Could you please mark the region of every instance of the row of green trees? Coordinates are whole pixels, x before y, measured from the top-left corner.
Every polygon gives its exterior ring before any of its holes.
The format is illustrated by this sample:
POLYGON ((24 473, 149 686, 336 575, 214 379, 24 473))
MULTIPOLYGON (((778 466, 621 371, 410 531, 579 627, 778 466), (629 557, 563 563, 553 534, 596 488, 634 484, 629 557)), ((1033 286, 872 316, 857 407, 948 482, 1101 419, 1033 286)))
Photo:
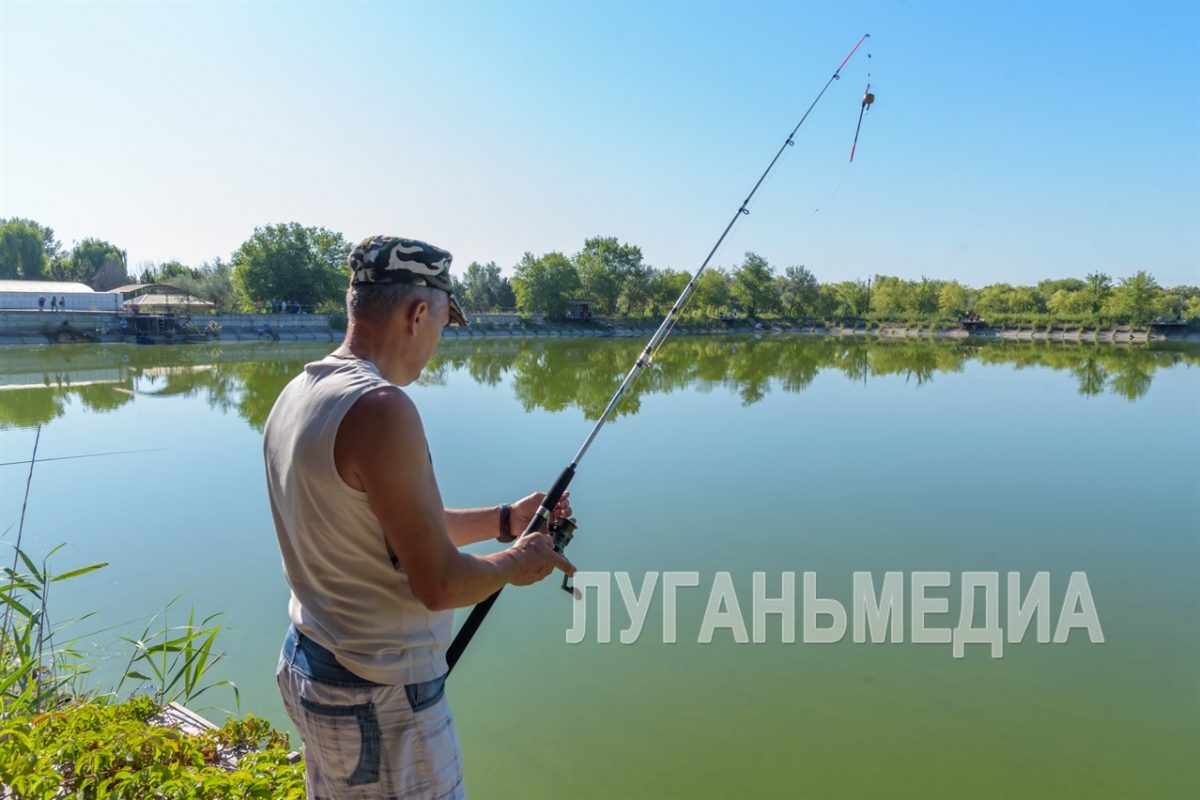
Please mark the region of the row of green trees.
POLYGON ((876 276, 869 307, 872 313, 886 316, 956 314, 971 311, 986 316, 1022 315, 1031 316, 1042 315, 1064 320, 1096 318, 1118 321, 1144 322, 1155 317, 1200 317, 1200 288, 1183 286, 1166 289, 1159 287, 1152 275, 1145 271, 1139 271, 1115 284, 1108 274, 1093 272, 1083 279, 1073 278, 1043 280, 1034 286, 1014 286, 1007 283, 992 284, 977 290, 954 281, 929 280, 909 281, 887 276, 876 276))
MULTIPOLYGON (((695 316, 712 316, 735 310, 746 315, 825 319, 950 319, 970 312, 986 316, 1046 316, 1066 320, 1092 319, 1141 323, 1156 317, 1200 318, 1200 287, 1160 288, 1151 274, 1143 270, 1118 282, 1100 271, 1078 278, 1044 280, 1032 287, 998 283, 976 289, 955 281, 930 279, 910 280, 879 274, 866 280, 822 283, 803 265, 788 266, 779 272, 759 254, 747 251, 741 263, 729 269, 711 267, 699 277, 689 310, 695 316)), ((571 296, 586 296, 600 315, 660 316, 668 310, 690 280, 688 272, 646 266, 639 248, 610 237, 598 237, 586 240, 580 252, 570 257, 556 251, 537 257, 527 252, 515 269, 513 281, 518 308, 559 317, 571 296)))
POLYGON ((0 219, 0 279, 74 281, 86 284, 98 290, 106 290, 120 285, 126 280, 126 253, 110 243, 94 238, 87 238, 77 243, 69 250, 65 250, 55 236, 53 230, 30 219, 0 219))
MULTIPOLYGON (((976 289, 957 281, 875 275, 866 280, 821 283, 804 265, 788 266, 779 271, 757 253, 747 252, 741 262, 728 268, 711 267, 700 276, 688 313, 698 317, 735 312, 743 315, 825 319, 948 319, 971 312, 987 317, 1026 316, 1082 321, 1141 323, 1157 317, 1200 319, 1200 287, 1162 288, 1146 270, 1115 282, 1111 276, 1095 271, 1084 278, 1049 279, 1028 287, 999 282, 976 289)), ((561 318, 570 299, 584 297, 591 301, 593 314, 601 316, 662 316, 689 282, 689 272, 647 265, 640 247, 610 237, 587 238, 578 253, 525 253, 508 279, 495 262, 470 264, 453 280, 467 311, 517 311, 561 318)), ((226 260, 219 258, 195 267, 173 261, 144 267, 136 280, 174 284, 214 303, 220 311, 253 310, 273 300, 287 300, 313 310, 340 310, 346 282, 345 260, 352 246, 341 233, 293 222, 260 227, 226 260)), ((102 291, 136 279, 127 271, 125 252, 108 242, 88 238, 65 251, 50 228, 25 219, 0 220, 0 278, 76 280, 102 291)))

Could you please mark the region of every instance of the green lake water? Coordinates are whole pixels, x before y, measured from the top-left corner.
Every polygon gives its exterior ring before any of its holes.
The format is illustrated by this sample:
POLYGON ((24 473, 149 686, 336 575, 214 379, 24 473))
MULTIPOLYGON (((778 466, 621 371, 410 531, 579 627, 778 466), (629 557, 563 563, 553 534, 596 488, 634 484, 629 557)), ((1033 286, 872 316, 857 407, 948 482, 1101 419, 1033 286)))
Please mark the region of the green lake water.
MULTIPOLYGON (((571 490, 581 529, 568 554, 581 569, 630 573, 636 589, 647 571, 695 570, 702 586, 678 592, 678 644, 663 644, 660 590, 635 645, 616 643, 627 618, 613 586, 613 643, 566 644, 573 604, 554 581, 506 592, 447 686, 464 748, 469 792, 477 798, 834 798, 1195 797, 1200 786, 1200 350, 1164 347, 927 341, 876 342, 778 337, 672 338, 593 447, 571 490), (818 595, 850 604, 853 572, 928 571, 950 571, 949 613, 931 615, 926 624, 950 627, 957 621, 963 571, 999 572, 1002 623, 1006 573, 1050 572, 1052 630, 1070 572, 1086 572, 1106 642, 1095 645, 1077 628, 1065 644, 1006 643, 999 659, 977 644, 956 660, 948 643, 783 643, 774 616, 764 644, 737 644, 728 630, 696 643, 710 588, 718 570, 731 573, 749 627, 752 572, 766 571, 769 595, 778 595, 781 572, 817 573, 818 595)), ((7 347, 0 351, 0 462, 28 460, 40 424, 39 459, 126 450, 150 452, 41 462, 33 472, 23 546, 37 555, 67 541, 54 562, 62 569, 104 559, 107 569, 56 585, 50 612, 59 621, 99 611, 68 630, 98 667, 96 682, 112 681, 128 652, 117 637, 134 634, 173 596, 202 615, 223 611, 225 658, 214 673, 239 685, 242 708, 289 728, 272 679, 286 619, 286 594, 265 494, 260 452, 262 424, 283 384, 330 346, 272 344, 166 348, 109 346, 7 347)), ((444 499, 451 506, 487 505, 547 487, 581 442, 643 343, 626 340, 451 340, 411 394, 421 409, 444 499)), ((28 465, 0 467, 0 525, 5 543, 15 541, 28 465)), ((219 719, 233 695, 219 687, 192 705, 219 719)))

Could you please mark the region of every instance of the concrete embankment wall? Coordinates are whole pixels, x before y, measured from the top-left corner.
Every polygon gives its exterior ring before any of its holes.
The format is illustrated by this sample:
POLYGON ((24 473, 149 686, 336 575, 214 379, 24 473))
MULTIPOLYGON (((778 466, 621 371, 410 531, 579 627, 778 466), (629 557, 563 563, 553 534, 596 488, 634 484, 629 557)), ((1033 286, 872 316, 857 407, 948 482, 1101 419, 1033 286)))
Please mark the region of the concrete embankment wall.
POLYGON ((42 311, 22 309, 0 310, 0 343, 44 344, 50 341, 49 334, 66 323, 70 326, 81 330, 94 331, 98 325, 116 325, 117 314, 112 312, 70 311, 62 312, 42 311))
MULTIPOLYGON (((214 341, 240 341, 277 338, 281 341, 335 341, 341 339, 341 332, 332 330, 328 316, 308 314, 233 314, 213 315, 205 314, 192 316, 192 323, 202 332, 211 321, 220 326, 220 333, 208 338, 214 341)), ((0 310, 0 343, 42 344, 52 341, 65 322, 71 328, 98 335, 101 341, 121 341, 120 315, 109 312, 76 311, 58 312, 27 310, 0 310)))
POLYGON ((328 315, 319 314, 232 314, 228 315, 206 315, 194 317, 192 322, 202 330, 212 320, 222 327, 215 339, 227 341, 242 341, 260 339, 277 338, 282 341, 341 341, 342 332, 332 329, 328 315))

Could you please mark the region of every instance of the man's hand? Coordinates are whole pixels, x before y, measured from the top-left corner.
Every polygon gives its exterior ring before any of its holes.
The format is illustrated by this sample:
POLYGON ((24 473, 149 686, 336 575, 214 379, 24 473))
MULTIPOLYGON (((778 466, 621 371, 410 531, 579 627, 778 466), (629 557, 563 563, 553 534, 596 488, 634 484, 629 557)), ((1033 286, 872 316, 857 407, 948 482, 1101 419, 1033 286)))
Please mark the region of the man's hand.
MULTIPOLYGON (((535 492, 511 504, 511 512, 510 521, 513 535, 520 536, 526 529, 546 496, 544 492, 535 492)), ((547 523, 552 522, 560 518, 570 517, 572 512, 569 502, 570 491, 566 491, 555 507, 547 523)), ((545 531, 545 526, 540 530, 545 531)))
POLYGON ((511 560, 508 573, 508 581, 514 585, 523 586, 535 583, 550 575, 556 568, 568 576, 574 575, 576 569, 564 556, 553 550, 553 538, 546 533, 536 532, 519 538, 505 553, 511 560))

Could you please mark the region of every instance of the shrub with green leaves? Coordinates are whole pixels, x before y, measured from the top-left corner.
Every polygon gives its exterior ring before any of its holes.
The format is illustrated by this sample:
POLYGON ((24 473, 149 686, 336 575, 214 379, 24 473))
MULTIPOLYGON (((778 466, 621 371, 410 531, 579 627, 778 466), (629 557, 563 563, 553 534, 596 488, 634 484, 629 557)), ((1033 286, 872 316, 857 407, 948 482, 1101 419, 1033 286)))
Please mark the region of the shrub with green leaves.
POLYGON ((61 546, 38 561, 15 545, 13 566, 0 568, 0 754, 0 797, 33 800, 44 798, 303 798, 303 767, 288 760, 288 737, 253 716, 228 721, 221 729, 192 735, 158 723, 164 705, 174 700, 190 701, 214 686, 237 688, 227 681, 209 681, 205 674, 221 657, 214 647, 220 626, 212 624, 217 614, 198 622, 192 612, 182 626, 167 621, 174 600, 152 619, 138 638, 121 637, 133 648, 121 682, 112 694, 94 697, 75 680, 89 669, 71 642, 60 644, 54 641, 71 622, 51 626, 48 611, 51 586, 105 567, 100 563, 56 573, 48 565, 61 546), (120 703, 111 702, 128 680, 138 681, 140 690, 151 692, 120 703))
POLYGON ((193 735, 155 723, 161 709, 150 697, 139 696, 120 704, 93 700, 68 704, 51 712, 13 717, 0 725, 0 784, 22 800, 47 800, 58 797, 99 798, 236 798, 269 800, 304 797, 304 763, 291 763, 288 736, 274 729, 265 721, 252 716, 229 720, 222 728, 193 735))

